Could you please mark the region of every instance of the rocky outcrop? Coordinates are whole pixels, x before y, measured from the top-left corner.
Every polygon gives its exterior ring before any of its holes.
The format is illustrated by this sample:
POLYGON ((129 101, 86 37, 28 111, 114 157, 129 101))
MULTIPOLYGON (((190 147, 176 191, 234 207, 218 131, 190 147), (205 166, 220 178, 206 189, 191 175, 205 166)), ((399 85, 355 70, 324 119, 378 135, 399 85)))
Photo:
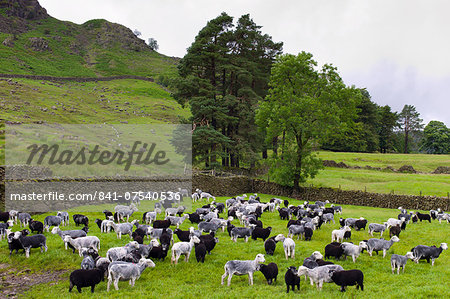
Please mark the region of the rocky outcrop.
POLYGON ((45 8, 42 7, 37 0, 0 0, 0 9, 5 9, 6 7, 6 12, 7 16, 12 17, 17 17, 28 20, 36 20, 43 19, 49 17, 45 8))
POLYGON ((30 39, 29 37, 28 47, 33 50, 36 51, 46 51, 50 50, 48 43, 48 42, 45 38, 37 37, 31 37, 30 39))

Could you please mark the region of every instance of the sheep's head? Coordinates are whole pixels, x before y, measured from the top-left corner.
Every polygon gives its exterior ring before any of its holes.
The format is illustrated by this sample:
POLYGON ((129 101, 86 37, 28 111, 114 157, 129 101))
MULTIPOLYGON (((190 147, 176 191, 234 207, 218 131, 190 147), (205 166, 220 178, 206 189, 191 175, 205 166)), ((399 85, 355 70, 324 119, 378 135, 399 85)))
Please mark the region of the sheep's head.
POLYGON ((265 259, 264 254, 257 254, 255 260, 257 263, 264 263, 265 261, 265 259))
POLYGON ((278 242, 279 241, 283 241, 285 238, 283 234, 278 234, 275 238, 274 240, 278 242))
POLYGON ((8 227, 12 227, 14 225, 14 221, 13 220, 9 220, 7 221, 8 227))
POLYGON ((300 266, 298 269, 297 273, 293 272, 296 270, 295 267, 292 266, 287 269, 290 270, 295 274, 298 276, 301 276, 306 274, 308 270, 308 268, 304 266, 300 266))
POLYGON ((54 227, 51 232, 53 234, 57 234, 60 229, 59 227, 54 227))
POLYGON ((190 240, 194 243, 200 243, 200 240, 197 236, 193 235, 190 237, 190 240))
POLYGON ((150 267, 151 268, 155 267, 155 265, 153 261, 151 259, 141 258, 138 263, 140 265, 146 265, 146 267, 150 267))
POLYGON ((348 226, 344 226, 343 229, 345 231, 351 231, 351 228, 348 226))
POLYGON ((363 241, 360 241, 359 245, 361 249, 362 248, 367 249, 367 242, 363 241))
POLYGON ((137 241, 133 241, 128 244, 130 247, 136 248, 139 248, 139 243, 137 241))
POLYGON ((73 239, 68 235, 64 235, 64 242, 68 242, 73 239))
POLYGON ((397 236, 393 236, 391 239, 391 241, 395 242, 399 242, 400 240, 397 236))
POLYGON ((440 246, 443 250, 447 250, 448 248, 448 247, 447 243, 441 243, 440 246))
POLYGON ((323 259, 323 255, 318 251, 314 251, 312 254, 316 260, 319 259, 323 259))
POLYGON ((159 243, 157 239, 151 239, 150 244, 155 247, 159 246, 159 243))
POLYGON ((407 252, 405 256, 407 258, 413 260, 414 258, 414 256, 412 252, 407 252))

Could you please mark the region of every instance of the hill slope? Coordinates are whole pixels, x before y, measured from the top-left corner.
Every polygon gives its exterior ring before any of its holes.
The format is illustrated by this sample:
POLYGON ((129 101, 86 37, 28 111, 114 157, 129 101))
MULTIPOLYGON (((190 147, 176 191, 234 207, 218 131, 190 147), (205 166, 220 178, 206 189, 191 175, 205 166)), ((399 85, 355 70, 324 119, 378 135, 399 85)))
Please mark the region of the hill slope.
POLYGON ((60 76, 89 76, 134 75, 153 77, 160 75, 174 75, 176 71, 177 58, 168 57, 151 50, 144 41, 136 37, 130 29, 118 24, 112 23, 102 19, 89 21, 81 25, 65 21, 61 21, 49 16, 36 0, 0 0, 0 73, 7 73, 60 76))

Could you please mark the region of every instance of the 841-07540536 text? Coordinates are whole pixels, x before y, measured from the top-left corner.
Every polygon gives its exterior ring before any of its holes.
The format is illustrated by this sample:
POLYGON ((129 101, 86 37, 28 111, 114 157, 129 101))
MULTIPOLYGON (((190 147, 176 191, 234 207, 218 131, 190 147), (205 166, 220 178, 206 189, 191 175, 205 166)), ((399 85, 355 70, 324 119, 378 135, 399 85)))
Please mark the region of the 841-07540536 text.
POLYGON ((139 201, 148 200, 175 200, 179 201, 183 198, 180 192, 165 191, 159 192, 145 192, 141 191, 125 192, 121 194, 117 192, 107 192, 95 191, 91 193, 72 193, 68 194, 56 192, 40 193, 33 192, 31 193, 16 193, 10 194, 9 199, 11 201, 97 201, 117 201, 121 200, 132 201, 141 200, 139 201))

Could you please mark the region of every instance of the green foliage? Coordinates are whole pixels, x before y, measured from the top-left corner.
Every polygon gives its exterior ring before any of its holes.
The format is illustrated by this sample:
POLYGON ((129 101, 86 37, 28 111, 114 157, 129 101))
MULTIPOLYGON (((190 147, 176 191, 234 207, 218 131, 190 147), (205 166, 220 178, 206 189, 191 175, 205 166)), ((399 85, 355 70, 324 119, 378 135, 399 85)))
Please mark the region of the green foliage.
POLYGON ((434 154, 450 154, 450 129, 446 127, 445 123, 438 121, 430 121, 427 125, 424 130, 424 138, 422 147, 427 153, 434 154))
POLYGON ((398 115, 397 113, 391 111, 391 106, 386 105, 378 108, 378 112, 379 116, 379 125, 378 129, 379 141, 379 148, 381 153, 385 153, 389 151, 393 150, 395 134, 394 136, 394 129, 397 127, 398 115))
POLYGON ((284 178, 278 182, 285 184, 287 179, 292 179, 292 184, 296 188, 309 177, 313 177, 316 173, 315 169, 319 164, 311 153, 313 142, 318 141, 327 136, 334 130, 344 125, 352 124, 353 120, 356 116, 356 105, 358 98, 361 94, 358 90, 346 87, 342 81, 335 68, 329 65, 324 65, 321 71, 316 70, 317 63, 313 59, 310 53, 303 52, 295 56, 290 54, 279 56, 272 69, 269 92, 265 100, 261 101, 257 116, 257 120, 260 127, 267 128, 266 140, 270 142, 277 137, 282 136, 281 145, 281 154, 274 156, 277 163, 272 164, 272 168, 279 168, 271 171, 278 173, 277 178, 284 178))
POLYGON ((405 105, 399 115, 398 124, 400 128, 404 134, 404 153, 408 153, 409 149, 408 145, 410 140, 409 141, 409 137, 410 133, 413 133, 419 131, 423 128, 422 119, 420 119, 420 115, 416 110, 416 108, 412 105, 405 105))
POLYGON ((208 23, 198 34, 179 65, 179 73, 181 77, 175 84, 177 91, 173 96, 183 105, 189 101, 192 114, 192 121, 194 125, 193 140, 193 154, 196 159, 205 163, 206 168, 213 168, 219 166, 218 157, 223 166, 239 167, 243 163, 255 165, 263 140, 254 120, 254 113, 257 103, 266 93, 271 64, 276 54, 281 52, 282 43, 274 43, 269 35, 263 35, 249 15, 244 15, 239 18, 235 27, 232 17, 224 13, 208 23), (211 139, 204 140, 206 136, 211 139))

